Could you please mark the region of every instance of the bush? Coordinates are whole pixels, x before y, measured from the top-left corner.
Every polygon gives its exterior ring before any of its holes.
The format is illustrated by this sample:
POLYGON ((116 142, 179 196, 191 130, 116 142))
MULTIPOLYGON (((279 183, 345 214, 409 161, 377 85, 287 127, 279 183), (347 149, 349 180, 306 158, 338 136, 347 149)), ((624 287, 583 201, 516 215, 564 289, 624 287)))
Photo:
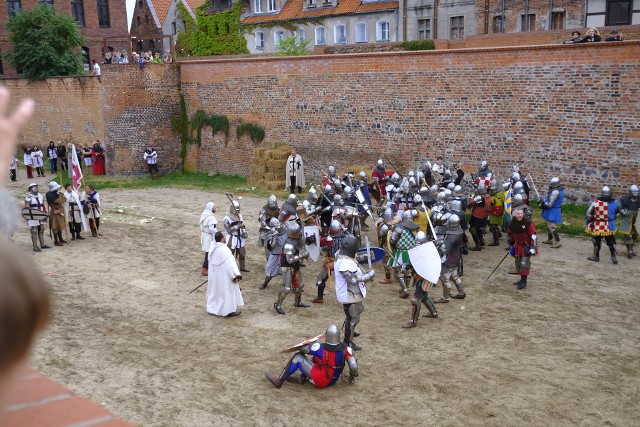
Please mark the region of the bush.
POLYGON ((435 50, 435 42, 431 39, 427 39, 425 40, 414 40, 402 42, 400 45, 402 48, 408 51, 427 50, 435 50))

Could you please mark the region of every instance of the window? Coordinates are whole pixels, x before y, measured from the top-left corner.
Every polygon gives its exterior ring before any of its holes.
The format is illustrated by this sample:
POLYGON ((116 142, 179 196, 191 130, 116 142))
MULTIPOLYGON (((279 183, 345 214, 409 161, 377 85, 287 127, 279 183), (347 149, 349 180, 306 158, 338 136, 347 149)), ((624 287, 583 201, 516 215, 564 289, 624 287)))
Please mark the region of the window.
POLYGON ((255 0, 254 4, 255 12, 256 13, 261 13, 263 12, 262 7, 262 0, 255 0))
POLYGON ((300 41, 305 40, 306 36, 305 34, 305 30, 302 28, 300 28, 296 31, 295 36, 296 34, 297 43, 300 44, 300 41))
POLYGON ((267 0, 268 7, 268 11, 271 12, 276 11, 276 0, 267 0))
POLYGON ((552 22, 551 29, 564 29, 565 18, 565 14, 564 10, 559 12, 553 12, 552 15, 552 22))
POLYGON ((153 39, 149 41, 149 48, 148 50, 154 51, 156 50, 155 43, 155 39, 154 41, 153 39))
POLYGON ((390 39, 390 26, 388 21, 381 21, 377 23, 377 33, 376 35, 377 41, 389 41, 390 39))
POLYGON ((83 4, 83 0, 71 0, 71 9, 72 15, 76 20, 80 26, 85 26, 84 9, 83 4))
POLYGON ((274 34, 274 42, 276 47, 278 47, 280 43, 281 40, 284 39, 284 31, 276 31, 274 34))
POLYGON ((316 0, 308 0, 308 7, 315 7, 316 5, 316 0))
POLYGON ((357 23, 356 26, 356 38, 355 36, 356 43, 366 43, 368 40, 368 30, 367 23, 357 23))
POLYGON ((504 21, 501 16, 495 16, 493 19, 493 33, 503 33, 505 28, 504 25, 504 21))
POLYGON ((16 13, 20 11, 21 9, 21 4, 20 0, 8 0, 7 4, 8 8, 8 16, 10 17, 14 17, 16 13))
POLYGON ((136 19, 137 26, 140 26, 141 24, 141 20, 140 16, 137 16, 136 19))
POLYGON ((146 25, 149 25, 150 23, 149 15, 145 15, 145 21, 146 25))
POLYGON ((335 41, 336 44, 346 44, 347 42, 346 31, 346 27, 343 25, 336 25, 334 29, 334 33, 335 41))
POLYGON ((172 27, 172 34, 177 34, 177 26, 175 21, 173 21, 171 25, 172 27))
POLYGON ((85 47, 81 47, 81 55, 84 68, 85 71, 90 72, 90 64, 89 60, 90 56, 89 52, 89 48, 85 47))
POLYGON ((627 25, 632 24, 631 20, 632 8, 632 0, 609 0, 607 4, 606 25, 610 26, 615 25, 627 25))
POLYGON ((534 14, 529 14, 528 16, 523 14, 522 16, 521 14, 521 32, 534 31, 535 29, 536 15, 534 14))
POLYGON ((264 48, 264 33, 262 32, 256 32, 255 35, 255 48, 258 50, 263 50, 264 48))
POLYGON ((326 45, 326 28, 324 27, 317 27, 315 30, 316 45, 326 45))
POLYGON ((418 19, 418 32, 417 36, 418 40, 424 40, 429 39, 431 38, 430 19, 418 19))
POLYGON ((109 11, 108 0, 97 0, 98 16, 99 28, 110 28, 110 18, 109 11))
POLYGON ((452 17, 450 20, 451 25, 450 26, 450 39, 453 40, 464 39, 464 16, 459 16, 457 17, 452 17))
POLYGON ((41 5, 46 5, 53 6, 54 4, 54 0, 38 0, 38 4, 41 5))

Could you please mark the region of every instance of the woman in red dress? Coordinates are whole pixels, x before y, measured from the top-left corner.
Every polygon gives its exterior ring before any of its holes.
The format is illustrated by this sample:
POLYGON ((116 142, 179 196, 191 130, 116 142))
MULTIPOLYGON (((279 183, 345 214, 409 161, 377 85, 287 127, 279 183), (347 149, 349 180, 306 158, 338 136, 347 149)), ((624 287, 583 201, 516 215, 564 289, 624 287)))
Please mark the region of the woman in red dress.
POLYGON ((92 171, 94 175, 105 175, 106 173, 104 151, 104 147, 103 149, 100 145, 98 140, 93 146, 91 150, 92 164, 92 171))

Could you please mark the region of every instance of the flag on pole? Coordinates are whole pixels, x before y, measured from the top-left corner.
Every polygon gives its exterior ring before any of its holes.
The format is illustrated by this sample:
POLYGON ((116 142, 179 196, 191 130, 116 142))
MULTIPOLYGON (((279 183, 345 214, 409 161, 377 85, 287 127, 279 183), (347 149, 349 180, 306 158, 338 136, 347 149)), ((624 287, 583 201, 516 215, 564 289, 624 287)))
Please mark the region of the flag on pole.
POLYGON ((81 168, 78 159, 76 150, 75 145, 72 145, 72 175, 73 187, 77 192, 80 187, 83 176, 81 168))
POLYGON ((509 214, 511 214, 512 208, 512 190, 510 187, 509 190, 504 192, 505 199, 504 204, 505 202, 505 208, 509 214))

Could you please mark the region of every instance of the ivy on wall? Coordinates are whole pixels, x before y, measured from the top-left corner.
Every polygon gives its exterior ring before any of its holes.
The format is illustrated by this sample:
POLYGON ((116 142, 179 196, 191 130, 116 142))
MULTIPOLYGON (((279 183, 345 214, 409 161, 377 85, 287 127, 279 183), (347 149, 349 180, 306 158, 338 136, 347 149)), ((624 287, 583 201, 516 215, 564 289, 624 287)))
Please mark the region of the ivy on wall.
POLYGON ((254 124, 250 123, 242 123, 237 126, 236 131, 236 136, 238 140, 247 133, 254 144, 258 144, 263 141, 265 136, 265 132, 264 128, 254 124))
POLYGON ((177 56, 199 56, 244 54, 249 53, 243 31, 240 27, 240 18, 243 7, 243 2, 239 1, 234 3, 230 9, 207 15, 207 9, 211 7, 208 1, 196 9, 196 20, 192 17, 182 3, 177 4, 179 18, 185 22, 186 30, 178 34, 176 45, 177 56))

